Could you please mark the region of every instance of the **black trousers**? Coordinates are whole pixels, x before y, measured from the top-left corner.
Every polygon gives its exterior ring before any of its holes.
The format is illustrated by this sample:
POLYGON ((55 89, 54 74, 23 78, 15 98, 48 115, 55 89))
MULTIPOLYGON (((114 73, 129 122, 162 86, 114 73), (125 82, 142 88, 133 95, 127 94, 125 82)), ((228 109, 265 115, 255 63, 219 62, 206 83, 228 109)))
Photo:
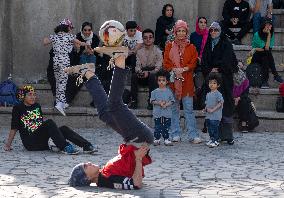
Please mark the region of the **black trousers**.
POLYGON ((68 127, 66 126, 62 126, 58 128, 56 124, 53 120, 49 119, 50 120, 47 120, 35 131, 33 135, 29 137, 29 141, 27 141, 23 142, 26 149, 30 151, 34 151, 47 150, 49 149, 48 145, 48 141, 50 137, 51 138, 56 146, 61 150, 63 150, 69 143, 65 140, 68 140, 76 145, 80 147, 84 147, 92 144, 89 142, 81 136, 68 127))
POLYGON ((139 78, 136 73, 133 73, 131 77, 131 93, 132 99, 133 101, 137 101, 138 97, 138 85, 148 86, 149 88, 148 102, 151 95, 151 92, 158 87, 155 74, 151 73, 152 74, 149 74, 147 78, 139 78))
POLYGON ((132 54, 128 56, 125 61, 126 66, 127 66, 131 69, 132 73, 135 73, 136 61, 136 54, 132 54))
POLYGON ((241 40, 249 31, 252 27, 252 23, 249 21, 245 23, 241 24, 233 25, 231 21, 225 21, 224 19, 221 23, 222 30, 229 38, 233 40, 233 39, 238 38, 236 39, 241 40), (241 28, 241 29, 237 34, 237 35, 228 28, 241 28))
POLYGON ((268 51, 264 50, 266 51, 259 52, 255 52, 252 59, 252 63, 257 63, 261 66, 262 70, 262 72, 263 80, 262 78, 263 83, 266 82, 268 82, 269 76, 269 68, 274 76, 276 76, 278 75, 278 71, 277 73, 274 60, 271 50, 268 51))

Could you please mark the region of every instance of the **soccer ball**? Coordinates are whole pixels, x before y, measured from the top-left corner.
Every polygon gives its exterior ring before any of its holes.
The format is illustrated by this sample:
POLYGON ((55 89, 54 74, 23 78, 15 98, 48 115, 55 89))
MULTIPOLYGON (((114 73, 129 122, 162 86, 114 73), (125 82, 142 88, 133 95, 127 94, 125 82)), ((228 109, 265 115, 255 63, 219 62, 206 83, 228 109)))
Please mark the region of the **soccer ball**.
POLYGON ((126 33, 124 26, 119 22, 114 20, 108 20, 110 21, 106 21, 101 27, 99 31, 99 35, 105 46, 112 47, 117 47, 122 46, 123 41, 126 33))

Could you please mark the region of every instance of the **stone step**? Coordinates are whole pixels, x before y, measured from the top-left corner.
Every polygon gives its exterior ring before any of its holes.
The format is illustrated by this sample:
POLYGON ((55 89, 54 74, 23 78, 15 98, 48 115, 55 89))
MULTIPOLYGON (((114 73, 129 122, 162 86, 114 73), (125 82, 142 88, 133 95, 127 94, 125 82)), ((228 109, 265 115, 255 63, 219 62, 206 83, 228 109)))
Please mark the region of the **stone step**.
MULTIPOLYGON (((237 57, 237 58, 245 61, 247 56, 249 52, 252 48, 250 45, 233 45, 234 51, 235 49, 235 53, 237 57)), ((283 65, 284 61, 284 46, 275 46, 274 48, 273 46, 272 52, 275 62, 276 65, 283 65)))
MULTIPOLYGON (((103 128, 107 127, 103 122, 99 120, 98 115, 96 109, 88 107, 70 107, 66 112, 68 116, 62 116, 56 111, 52 108, 48 107, 42 107, 43 112, 45 119, 53 119, 59 126, 65 125, 76 128, 103 128)), ((257 111, 257 116, 259 117, 260 125, 254 131, 261 132, 265 131, 276 132, 284 132, 284 113, 279 113, 271 111, 257 111)), ((150 126, 153 127, 152 111, 144 109, 132 110, 132 112, 141 120, 150 126)), ((12 107, 0 107, 0 123, 2 127, 10 127, 12 107)), ((197 119, 197 125, 199 130, 203 128, 204 118, 204 114, 200 111, 194 111, 197 119)), ((184 122, 183 111, 181 111, 181 124, 184 129, 184 122)), ((238 121, 235 118, 235 131, 238 131, 236 126, 238 121)))
MULTIPOLYGON (((284 44, 284 28, 275 28, 274 33, 275 31, 275 46, 283 46, 284 44)), ((247 45, 251 45, 252 43, 253 33, 252 28, 245 36, 242 40, 242 44, 247 45)), ((231 30, 232 31, 236 33, 240 31, 240 28, 230 28, 231 30)))

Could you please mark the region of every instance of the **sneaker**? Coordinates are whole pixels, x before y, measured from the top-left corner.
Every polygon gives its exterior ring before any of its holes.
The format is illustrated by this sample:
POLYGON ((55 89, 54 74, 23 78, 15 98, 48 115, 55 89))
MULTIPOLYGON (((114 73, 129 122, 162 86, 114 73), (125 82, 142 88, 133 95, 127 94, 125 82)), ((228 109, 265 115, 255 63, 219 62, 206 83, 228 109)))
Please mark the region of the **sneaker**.
POLYGON ((88 70, 89 71, 94 72, 95 70, 95 64, 93 63, 87 63, 85 64, 77 65, 70 67, 65 68, 64 71, 66 73, 70 75, 71 74, 78 74, 82 76, 84 76, 88 70))
POLYGON ((205 144, 208 146, 214 141, 210 140, 205 144))
POLYGON ((165 139, 164 144, 166 146, 173 146, 173 144, 169 139, 165 139))
POLYGON ((248 133, 248 127, 246 126, 241 126, 240 128, 242 133, 248 133))
POLYGON ((172 142, 176 142, 176 143, 181 141, 181 138, 178 136, 176 136, 172 138, 172 142))
POLYGON ((209 148, 213 148, 219 146, 219 143, 216 141, 213 142, 212 140, 211 144, 208 145, 209 148))
POLYGON ((64 109, 64 104, 60 102, 56 104, 55 107, 63 116, 66 116, 64 109))
POLYGON ((268 82, 264 82, 261 87, 261 89, 269 89, 269 85, 268 82))
POLYGON ((130 105, 129 106, 130 109, 137 109, 137 101, 132 101, 130 105))
POLYGON ((76 155, 80 152, 76 149, 75 149, 73 145, 69 144, 68 144, 61 152, 65 154, 72 155, 76 155))
POLYGON ((153 145, 156 146, 160 145, 160 140, 154 140, 154 141, 153 145))
POLYGON ((234 140, 227 140, 227 142, 229 145, 233 145, 234 144, 234 140))
POLYGON ((120 46, 122 47, 98 47, 94 48, 94 52, 95 51, 98 53, 102 53, 114 58, 116 58, 121 55, 124 55, 126 58, 128 55, 128 47, 120 46))
POLYGON ((83 148, 83 153, 90 154, 95 153, 93 152, 98 152, 98 149, 96 148, 92 145, 88 145, 84 147, 83 148))
POLYGON ((60 150, 57 146, 53 145, 51 145, 50 144, 49 149, 54 152, 59 152, 60 150))
POLYGON ((283 83, 283 80, 281 76, 277 75, 274 76, 274 81, 278 82, 279 83, 283 83))
POLYGON ((199 144, 203 141, 198 137, 196 138, 194 138, 191 142, 194 144, 199 144))

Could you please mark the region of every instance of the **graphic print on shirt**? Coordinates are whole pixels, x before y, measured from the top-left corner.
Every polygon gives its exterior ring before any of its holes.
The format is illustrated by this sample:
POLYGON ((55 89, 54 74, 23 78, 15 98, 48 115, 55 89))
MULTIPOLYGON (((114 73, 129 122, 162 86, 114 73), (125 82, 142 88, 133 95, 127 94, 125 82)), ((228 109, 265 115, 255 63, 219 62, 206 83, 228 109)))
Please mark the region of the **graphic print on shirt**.
POLYGON ((32 133, 41 126, 43 122, 43 118, 40 111, 40 108, 37 108, 31 111, 27 111, 27 113, 22 115, 20 119, 21 121, 24 125, 25 129, 27 129, 29 133, 32 133))

